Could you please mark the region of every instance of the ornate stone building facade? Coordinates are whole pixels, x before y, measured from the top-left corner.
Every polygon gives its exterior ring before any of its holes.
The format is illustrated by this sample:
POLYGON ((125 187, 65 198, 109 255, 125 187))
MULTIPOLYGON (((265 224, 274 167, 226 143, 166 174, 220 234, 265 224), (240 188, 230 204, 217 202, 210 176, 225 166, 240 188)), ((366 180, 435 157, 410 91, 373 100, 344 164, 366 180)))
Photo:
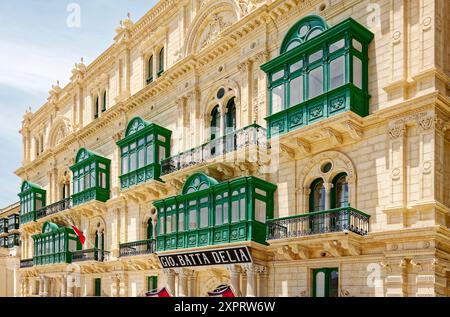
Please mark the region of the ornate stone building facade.
POLYGON ((19 296, 19 264, 21 255, 20 252, 19 213, 20 207, 19 203, 15 203, 0 210, 0 281, 2 281, 0 285, 0 297, 8 297, 19 296))
POLYGON ((20 222, 21 243, 20 296, 143 296, 146 292, 165 287, 173 296, 204 296, 221 285, 230 285, 239 296, 448 296, 450 291, 449 234, 450 182, 448 129, 450 58, 450 3, 444 0, 238 0, 162 0, 136 23, 129 16, 117 27, 113 45, 89 65, 77 63, 66 87, 53 86, 46 104, 33 113, 26 112, 23 122, 23 165, 15 173, 22 178, 20 222), (80 244, 76 230, 82 230, 87 242, 80 244))

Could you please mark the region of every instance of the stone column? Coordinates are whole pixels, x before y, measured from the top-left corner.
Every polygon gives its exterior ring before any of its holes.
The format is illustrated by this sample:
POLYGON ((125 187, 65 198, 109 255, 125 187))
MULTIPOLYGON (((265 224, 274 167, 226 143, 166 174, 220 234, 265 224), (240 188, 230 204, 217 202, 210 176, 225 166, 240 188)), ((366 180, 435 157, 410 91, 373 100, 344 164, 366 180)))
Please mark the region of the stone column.
POLYGON ((39 278, 39 294, 37 294, 41 297, 43 297, 44 291, 44 278, 45 277, 41 276, 39 278))
POLYGON ((164 269, 164 274, 166 275, 167 287, 168 292, 173 296, 175 295, 175 271, 172 269, 164 269))
POLYGON ((66 297, 67 295, 67 277, 64 273, 61 277, 61 297, 66 297))
POLYGON ((189 281, 188 296, 191 297, 195 297, 196 295, 196 290, 197 272, 192 270, 191 272, 192 272, 189 277, 189 281))
POLYGON ((44 277, 43 280, 43 290, 42 297, 48 297, 49 295, 49 282, 50 282, 48 278, 46 277, 44 277))
POLYGON ((68 276, 68 279, 66 279, 67 283, 66 297, 74 297, 74 291, 75 277, 73 276, 68 276))
POLYGON ((253 264, 247 264, 243 266, 245 270, 247 275, 247 290, 246 297, 256 297, 257 295, 257 288, 256 290, 257 284, 256 286, 257 269, 255 265, 253 264))
POLYGON ((241 270, 239 266, 235 265, 227 265, 226 267, 230 274, 230 281, 231 287, 236 296, 241 296, 240 279, 241 270))
POLYGON ((333 187, 333 184, 331 183, 324 183, 323 186, 325 190, 325 210, 330 210, 331 208, 331 203, 330 194, 333 187))
POLYGON ((259 273, 259 292, 258 296, 263 297, 267 297, 268 295, 268 268, 266 267, 262 267, 261 271, 259 273))
POLYGON ((188 295, 188 280, 190 273, 190 271, 186 269, 176 269, 176 271, 178 275, 179 295, 179 297, 187 297, 188 295))

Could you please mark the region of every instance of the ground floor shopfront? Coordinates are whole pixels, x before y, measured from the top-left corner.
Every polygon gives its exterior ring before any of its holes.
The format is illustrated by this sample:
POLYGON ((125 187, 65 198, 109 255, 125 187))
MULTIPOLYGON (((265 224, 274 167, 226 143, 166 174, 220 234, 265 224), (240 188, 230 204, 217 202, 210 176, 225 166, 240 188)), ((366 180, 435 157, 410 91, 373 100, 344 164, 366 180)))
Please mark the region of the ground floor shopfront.
POLYGON ((221 246, 213 246, 114 259, 102 263, 90 262, 42 266, 20 269, 20 296, 71 296, 140 297, 151 291, 166 288, 173 297, 207 297, 208 293, 227 284, 237 296, 248 297, 390 297, 450 296, 450 277, 445 254, 439 249, 438 242, 427 239, 418 239, 418 235, 424 237, 432 233, 424 229, 414 235, 403 232, 392 233, 390 243, 381 243, 387 236, 360 237, 351 233, 327 234, 300 240, 273 241, 268 245, 261 245, 253 242, 221 246), (404 238, 404 243, 397 243, 400 236, 404 238))

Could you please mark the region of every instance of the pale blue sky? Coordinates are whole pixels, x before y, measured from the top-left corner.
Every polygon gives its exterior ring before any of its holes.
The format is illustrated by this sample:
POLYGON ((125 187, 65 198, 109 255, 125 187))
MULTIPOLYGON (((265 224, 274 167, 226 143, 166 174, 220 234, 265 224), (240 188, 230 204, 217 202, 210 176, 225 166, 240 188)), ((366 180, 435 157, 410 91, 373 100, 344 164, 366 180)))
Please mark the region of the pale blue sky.
POLYGON ((0 159, 0 209, 18 200, 17 195, 21 181, 13 173, 20 166, 22 158, 22 139, 18 132, 21 126, 22 117, 26 109, 31 106, 33 111, 45 103, 52 84, 59 80, 62 86, 67 84, 74 64, 83 57, 87 65, 112 44, 116 28, 120 20, 126 17, 127 12, 131 13, 132 18, 135 22, 156 4, 157 0, 77 0, 73 1, 59 0, 0 0, 0 159), (66 22, 69 15, 67 8, 70 3, 79 3, 81 10, 81 28, 69 28, 66 22))

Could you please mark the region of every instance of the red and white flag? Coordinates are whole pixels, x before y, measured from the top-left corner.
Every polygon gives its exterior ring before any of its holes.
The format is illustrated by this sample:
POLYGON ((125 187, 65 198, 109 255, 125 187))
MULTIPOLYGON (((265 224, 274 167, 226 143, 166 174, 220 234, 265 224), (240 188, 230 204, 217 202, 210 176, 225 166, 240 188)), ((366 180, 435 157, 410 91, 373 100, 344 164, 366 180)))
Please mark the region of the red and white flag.
POLYGON ((153 291, 146 293, 146 297, 172 297, 169 292, 168 292, 166 288, 161 288, 163 289, 153 291))
POLYGON ((73 225, 71 226, 75 233, 78 237, 81 244, 84 245, 85 241, 86 241, 86 237, 84 235, 76 226, 73 225))

